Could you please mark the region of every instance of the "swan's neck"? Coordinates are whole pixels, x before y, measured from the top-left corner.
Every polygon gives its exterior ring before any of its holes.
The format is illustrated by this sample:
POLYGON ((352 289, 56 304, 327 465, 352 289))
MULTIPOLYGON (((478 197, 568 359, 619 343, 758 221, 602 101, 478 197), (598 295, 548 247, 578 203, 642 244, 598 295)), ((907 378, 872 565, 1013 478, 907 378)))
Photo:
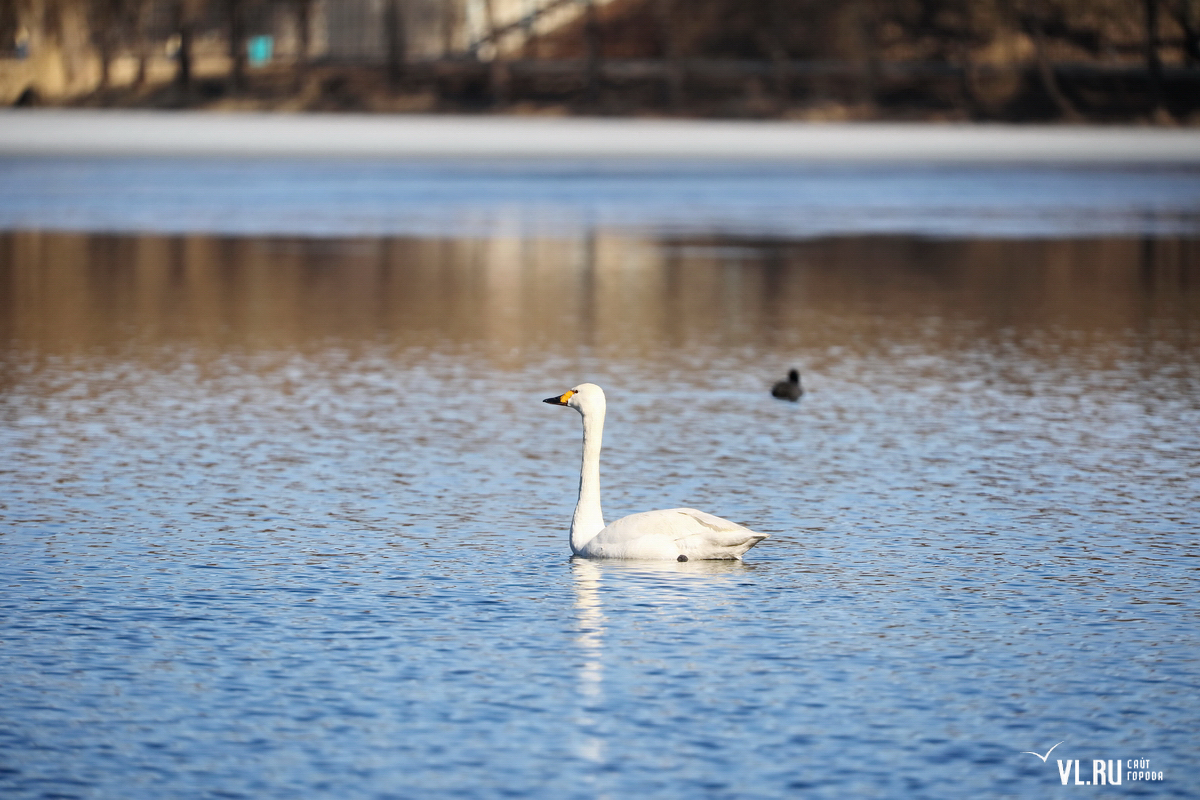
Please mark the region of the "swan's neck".
POLYGON ((570 532, 570 542, 573 552, 577 552, 590 540, 605 528, 600 499, 599 463, 604 421, 603 410, 583 415, 583 452, 579 492, 570 532))

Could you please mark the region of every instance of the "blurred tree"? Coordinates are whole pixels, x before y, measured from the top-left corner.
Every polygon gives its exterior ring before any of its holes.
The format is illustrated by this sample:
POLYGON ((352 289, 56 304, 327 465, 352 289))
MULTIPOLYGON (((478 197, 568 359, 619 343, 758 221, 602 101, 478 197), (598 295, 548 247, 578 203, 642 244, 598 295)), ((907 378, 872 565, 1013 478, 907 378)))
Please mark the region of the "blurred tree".
POLYGON ((776 97, 781 106, 786 104, 791 91, 788 69, 790 57, 786 44, 787 37, 788 17, 785 5, 786 0, 763 0, 763 12, 759 16, 755 32, 756 40, 765 58, 771 62, 773 86, 776 97))
POLYGON ((173 0, 172 8, 173 24, 175 30, 177 67, 175 83, 186 95, 191 92, 193 81, 193 44, 195 20, 197 9, 197 0, 173 0))
POLYGON ((10 50, 15 52, 17 47, 17 40, 22 27, 21 20, 21 10, 19 0, 3 0, 0 4, 0 53, 9 54, 10 50))
POLYGON ((1184 38, 1183 48, 1185 61, 1190 67, 1200 65, 1200 28, 1198 28, 1195 0, 1179 0, 1171 8, 1172 15, 1182 31, 1184 38))
POLYGON ((135 88, 141 88, 145 84, 151 47, 149 37, 147 33, 147 25, 151 4, 150 0, 126 0, 125 6, 126 18, 125 26, 130 38, 130 42, 137 62, 137 67, 133 84, 135 88))
POLYGON ((129 17, 126 0, 87 0, 87 18, 91 41, 96 50, 100 64, 99 89, 106 89, 111 83, 111 64, 125 38, 123 28, 129 17))
POLYGON ((451 0, 442 0, 440 7, 441 12, 439 21, 441 37, 441 58, 450 58, 456 50, 454 39, 455 33, 460 23, 461 13, 460 4, 451 0))
POLYGON ((660 56, 666 60, 667 90, 667 100, 670 107, 675 110, 681 109, 684 103, 685 77, 675 5, 673 0, 655 0, 656 17, 660 34, 660 56))
POLYGON ((1146 65, 1156 106, 1161 104, 1162 61, 1159 52, 1159 7, 1158 0, 1143 0, 1145 25, 1145 42, 1144 46, 1146 65))
POLYGON ((117 44, 118 33, 116 29, 118 24, 119 14, 118 0, 91 0, 88 4, 88 19, 91 38, 99 56, 100 68, 99 89, 106 89, 110 81, 110 66, 117 44))
POLYGON ((400 0, 386 0, 384 11, 384 23, 387 48, 387 65, 389 81, 394 91, 400 86, 405 75, 405 69, 407 58, 407 44, 405 20, 400 0))
POLYGON ((310 56, 312 16, 314 0, 290 0, 290 4, 293 10, 298 37, 298 62, 301 67, 306 67, 310 56))
POLYGON ((309 67, 314 0, 288 0, 288 4, 292 12, 297 34, 297 50, 296 61, 292 74, 293 91, 299 91, 304 84, 309 67))
POLYGON ((1048 30, 1062 37, 1071 31, 1064 18, 1065 12, 1064 5, 1071 0, 1018 0, 1014 5, 1019 26, 1031 38, 1039 78, 1046 93, 1065 120, 1073 122, 1081 121, 1082 117, 1068 96, 1062 91, 1051 59, 1048 30))
POLYGON ((1145 19, 1145 53, 1147 69, 1156 85, 1161 80, 1162 70, 1162 64, 1159 52, 1159 13, 1158 0, 1143 0, 1145 19))
POLYGON ((602 39, 598 8, 595 0, 585 0, 585 20, 584 25, 586 49, 586 97, 593 102, 599 98, 601 77, 602 39))
MULTIPOLYGON (((937 111, 961 108, 972 116, 1053 114, 1068 120, 1118 113, 1135 105, 1144 116, 1149 100, 1160 115, 1168 102, 1183 107, 1180 77, 1166 65, 1200 66, 1200 0, 840 0, 472 0, 483 13, 486 29, 479 54, 490 59, 492 98, 499 104, 510 102, 512 92, 539 86, 533 78, 514 85, 509 71, 520 31, 525 31, 525 57, 566 58, 583 65, 584 94, 591 103, 600 99, 604 59, 655 59, 663 93, 634 88, 630 94, 664 101, 675 111, 738 91, 761 104, 763 84, 776 101, 765 106, 781 113, 793 100, 821 98, 836 102, 908 103, 937 111), (538 30, 537 52, 532 52, 533 13, 570 4, 580 12, 559 30, 538 30), (1138 69, 1141 92, 1128 92, 1129 78, 1075 70, 1080 63, 1138 69), (531 13, 523 21, 510 19, 517 5, 531 13)), ((251 36, 264 32, 271 10, 291 14, 297 35, 297 92, 319 11, 343 8, 341 0, 0 0, 0 46, 7 50, 23 25, 35 50, 45 41, 60 55, 67 85, 88 89, 98 63, 101 88, 117 80, 116 60, 127 53, 137 58, 136 86, 144 84, 153 44, 170 31, 169 48, 177 58, 176 82, 187 91, 196 77, 193 45, 200 32, 227 37, 231 86, 242 91, 252 66, 247 46, 251 36)), ((351 24, 347 36, 369 41, 393 88, 419 75, 408 62, 413 52, 438 51, 452 58, 468 0, 360 0, 372 11, 342 16, 374 20, 351 24)))
POLYGON ((493 103, 503 104, 509 100, 510 78, 507 64, 502 51, 498 25, 494 6, 496 0, 483 0, 487 28, 488 32, 487 37, 492 49, 492 55, 489 74, 490 92, 493 103))
POLYGON ((245 85, 245 76, 247 57, 247 34, 246 27, 247 4, 246 0, 224 0, 228 31, 229 54, 231 61, 231 71, 230 75, 233 91, 241 91, 245 85))

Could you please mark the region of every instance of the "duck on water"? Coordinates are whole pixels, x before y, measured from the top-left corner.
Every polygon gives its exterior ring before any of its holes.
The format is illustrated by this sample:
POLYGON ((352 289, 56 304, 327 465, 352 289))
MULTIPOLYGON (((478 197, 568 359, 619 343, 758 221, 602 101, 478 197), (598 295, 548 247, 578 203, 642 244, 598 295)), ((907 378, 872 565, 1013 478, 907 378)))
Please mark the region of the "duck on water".
POLYGON ((795 369, 790 369, 787 380, 777 382, 773 387, 771 392, 774 397, 795 402, 799 400, 803 394, 803 390, 801 386, 799 372, 795 369))

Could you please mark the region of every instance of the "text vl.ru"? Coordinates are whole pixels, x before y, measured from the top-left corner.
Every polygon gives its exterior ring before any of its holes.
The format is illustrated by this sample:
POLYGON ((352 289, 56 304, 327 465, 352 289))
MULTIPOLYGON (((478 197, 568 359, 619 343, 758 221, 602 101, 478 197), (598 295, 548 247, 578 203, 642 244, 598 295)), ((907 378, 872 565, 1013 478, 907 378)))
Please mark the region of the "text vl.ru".
POLYGON ((1150 770, 1150 759, 1111 760, 1093 759, 1091 779, 1081 780, 1080 759, 1069 760, 1057 759, 1058 768, 1062 784, 1067 786, 1073 774, 1073 785, 1121 785, 1123 780, 1136 781, 1163 781, 1163 772, 1150 770))

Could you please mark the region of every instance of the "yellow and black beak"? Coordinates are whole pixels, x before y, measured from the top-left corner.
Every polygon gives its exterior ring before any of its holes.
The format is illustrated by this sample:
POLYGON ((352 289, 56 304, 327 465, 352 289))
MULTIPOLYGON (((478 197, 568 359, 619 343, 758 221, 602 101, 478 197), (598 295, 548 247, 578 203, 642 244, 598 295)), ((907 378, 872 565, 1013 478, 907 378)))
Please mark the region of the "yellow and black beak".
POLYGON ((567 406, 570 399, 575 393, 573 390, 568 390, 561 395, 543 400, 544 403, 562 406, 567 406))

